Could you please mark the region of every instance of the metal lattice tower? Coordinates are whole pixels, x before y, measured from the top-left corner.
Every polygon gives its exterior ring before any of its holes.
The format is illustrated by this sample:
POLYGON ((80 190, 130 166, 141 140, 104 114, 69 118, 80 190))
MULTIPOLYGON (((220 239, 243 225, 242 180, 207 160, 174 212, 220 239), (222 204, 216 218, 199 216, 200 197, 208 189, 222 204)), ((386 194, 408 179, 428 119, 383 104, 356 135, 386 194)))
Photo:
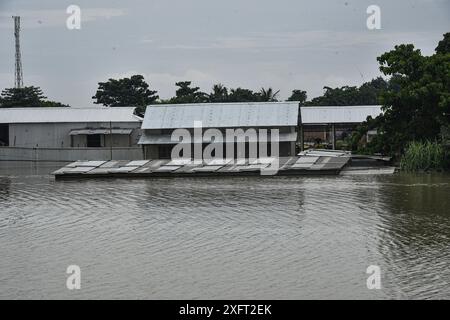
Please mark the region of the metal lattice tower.
POLYGON ((15 88, 22 88, 23 86, 23 74, 21 57, 20 42, 20 16, 13 16, 15 28, 15 33, 14 31, 15 39, 15 88))

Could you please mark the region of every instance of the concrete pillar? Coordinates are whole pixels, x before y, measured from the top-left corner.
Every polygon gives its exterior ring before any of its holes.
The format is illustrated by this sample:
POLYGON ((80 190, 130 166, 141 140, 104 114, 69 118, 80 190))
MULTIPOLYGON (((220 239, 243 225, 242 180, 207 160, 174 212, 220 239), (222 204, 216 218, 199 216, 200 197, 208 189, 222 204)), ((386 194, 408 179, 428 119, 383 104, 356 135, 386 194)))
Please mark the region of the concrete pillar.
POLYGON ((331 131, 332 137, 332 146, 333 150, 336 150, 336 131, 335 124, 332 124, 331 129, 332 133, 331 131))
POLYGON ((298 139, 300 146, 300 152, 304 151, 304 130, 303 125, 300 125, 299 128, 298 139))

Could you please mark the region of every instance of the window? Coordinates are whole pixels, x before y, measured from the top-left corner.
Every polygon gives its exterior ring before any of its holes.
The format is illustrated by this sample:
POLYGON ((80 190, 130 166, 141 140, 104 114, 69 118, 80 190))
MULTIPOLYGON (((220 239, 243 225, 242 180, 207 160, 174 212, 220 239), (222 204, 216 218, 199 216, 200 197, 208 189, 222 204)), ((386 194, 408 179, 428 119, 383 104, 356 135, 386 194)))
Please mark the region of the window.
POLYGON ((159 152, 159 159, 171 159, 171 154, 173 147, 172 145, 167 145, 169 146, 159 146, 158 150, 159 152))
POLYGON ((87 147, 90 148, 97 148, 102 147, 102 138, 100 134, 96 134, 92 135, 87 135, 87 147))
POLYGON ((162 129, 161 132, 162 135, 170 135, 172 134, 174 130, 172 129, 162 129))
POLYGON ((9 146, 9 126, 8 124, 4 125, 0 124, 0 146, 9 146))

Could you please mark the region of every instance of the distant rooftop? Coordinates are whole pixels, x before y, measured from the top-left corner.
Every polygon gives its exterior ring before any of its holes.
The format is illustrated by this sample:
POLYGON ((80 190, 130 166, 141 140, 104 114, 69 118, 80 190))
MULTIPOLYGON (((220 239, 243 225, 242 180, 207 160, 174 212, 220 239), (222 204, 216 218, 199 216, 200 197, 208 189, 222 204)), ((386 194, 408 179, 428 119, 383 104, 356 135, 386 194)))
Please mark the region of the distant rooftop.
POLYGON ((134 115, 135 107, 112 107, 70 108, 53 108, 49 107, 47 108, 0 108, 0 123, 8 123, 12 124, 17 123, 74 123, 78 122, 82 123, 91 122, 139 122, 140 118, 134 115))
MULTIPOLYGON (((147 108, 142 127, 144 129, 161 129, 194 128, 194 121, 202 121, 202 125, 207 128, 248 127, 268 127, 297 126, 299 107, 299 102, 275 102, 273 103, 215 103, 193 104, 159 105, 152 105, 147 108)), ((135 107, 91 107, 89 108, 0 108, 0 123, 59 123, 78 122, 82 123, 97 122, 138 122, 142 120, 134 114, 135 107)), ((307 125, 341 123, 361 123, 369 116, 376 117, 382 113, 381 106, 317 106, 315 107, 301 107, 301 113, 302 123, 307 125)))
POLYGON ((268 127, 291 126, 297 126, 298 120, 299 102, 275 102, 273 103, 208 103, 196 104, 152 105, 147 108, 142 129, 161 129, 194 128, 194 121, 201 121, 203 127, 210 128, 252 127, 268 127))
POLYGON ((381 106, 315 106, 313 107, 302 107, 301 110, 302 123, 307 125, 320 124, 334 124, 340 123, 344 124, 361 123, 365 121, 368 116, 376 117, 382 113, 381 106))

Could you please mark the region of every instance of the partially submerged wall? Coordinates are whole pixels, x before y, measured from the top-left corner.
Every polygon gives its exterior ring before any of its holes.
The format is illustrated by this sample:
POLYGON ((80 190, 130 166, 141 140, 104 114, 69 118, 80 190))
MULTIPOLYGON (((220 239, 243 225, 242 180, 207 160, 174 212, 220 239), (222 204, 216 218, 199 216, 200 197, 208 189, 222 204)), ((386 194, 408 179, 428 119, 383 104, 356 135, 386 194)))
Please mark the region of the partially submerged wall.
POLYGON ((0 161, 43 161, 70 162, 80 160, 97 160, 101 161, 114 160, 143 160, 143 153, 142 148, 138 147, 130 148, 112 148, 112 152, 110 148, 32 148, 10 147, 0 147, 0 161))
MULTIPOLYGON (((9 146, 15 147, 36 148, 72 148, 70 132, 77 129, 91 128, 96 129, 103 128, 107 129, 110 128, 111 123, 97 123, 25 123, 9 124, 9 146)), ((113 138, 114 145, 121 144, 120 147, 128 147, 131 143, 131 146, 136 147, 140 136, 140 132, 139 123, 125 122, 116 122, 111 124, 113 128, 133 129, 131 136, 117 137, 115 134, 113 138)), ((86 147, 86 136, 74 136, 73 147, 80 148, 86 147)), ((105 143, 108 147, 110 143, 107 136, 105 143)))

